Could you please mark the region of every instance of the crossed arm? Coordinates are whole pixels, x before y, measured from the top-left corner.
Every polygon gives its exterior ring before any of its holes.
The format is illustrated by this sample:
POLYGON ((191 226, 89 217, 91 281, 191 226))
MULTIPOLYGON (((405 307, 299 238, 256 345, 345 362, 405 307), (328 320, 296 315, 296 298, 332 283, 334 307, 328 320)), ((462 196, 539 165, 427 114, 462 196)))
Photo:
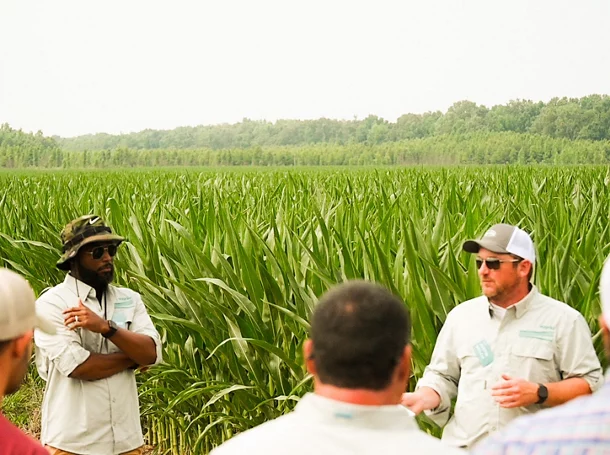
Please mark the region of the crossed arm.
MULTIPOLYGON (((88 358, 71 372, 69 377, 84 380, 94 380, 103 379, 135 366, 144 366, 154 364, 157 356, 155 341, 149 336, 132 332, 120 327, 110 339, 122 352, 110 354, 97 354, 91 353, 88 358)), ((106 334, 111 330, 108 322, 89 309, 79 301, 79 306, 63 310, 64 325, 71 330, 75 330, 80 327, 96 333, 106 334)))

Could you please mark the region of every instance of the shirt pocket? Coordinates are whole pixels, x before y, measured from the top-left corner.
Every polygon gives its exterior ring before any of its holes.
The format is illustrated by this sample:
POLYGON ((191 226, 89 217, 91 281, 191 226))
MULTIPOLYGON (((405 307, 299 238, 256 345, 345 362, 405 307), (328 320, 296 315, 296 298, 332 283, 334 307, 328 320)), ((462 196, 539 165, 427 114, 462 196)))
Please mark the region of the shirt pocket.
POLYGON ((458 402, 462 403, 469 401, 478 397, 484 388, 486 372, 488 367, 476 353, 473 347, 458 349, 457 354, 460 365, 460 378, 458 382, 458 402))
POLYGON ((559 380, 558 374, 554 359, 554 350, 550 342, 531 340, 526 341, 521 341, 512 346, 511 353, 511 368, 513 376, 522 378, 532 382, 546 382, 559 380))
MULTIPOLYGON (((130 330, 134 318, 135 312, 135 303, 128 303, 118 304, 116 305, 111 319, 119 328, 123 329, 130 330)), ((111 340, 109 340, 108 347, 108 352, 111 353, 122 352, 111 340)))
POLYGON ((131 303, 125 304, 117 304, 115 307, 114 312, 112 316, 112 320, 116 323, 118 327, 129 330, 133 322, 136 307, 135 303, 131 303))

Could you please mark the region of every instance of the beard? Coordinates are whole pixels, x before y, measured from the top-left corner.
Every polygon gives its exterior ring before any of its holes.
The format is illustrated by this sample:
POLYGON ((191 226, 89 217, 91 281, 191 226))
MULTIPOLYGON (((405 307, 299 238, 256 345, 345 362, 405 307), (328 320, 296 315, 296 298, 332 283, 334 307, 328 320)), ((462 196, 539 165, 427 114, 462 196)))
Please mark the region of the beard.
POLYGON ((114 266, 111 264, 104 266, 106 268, 110 267, 110 271, 106 272, 102 272, 96 271, 83 267, 80 263, 76 263, 76 269, 78 276, 77 278, 81 281, 89 285, 97 290, 105 290, 109 284, 113 281, 114 277, 114 266))

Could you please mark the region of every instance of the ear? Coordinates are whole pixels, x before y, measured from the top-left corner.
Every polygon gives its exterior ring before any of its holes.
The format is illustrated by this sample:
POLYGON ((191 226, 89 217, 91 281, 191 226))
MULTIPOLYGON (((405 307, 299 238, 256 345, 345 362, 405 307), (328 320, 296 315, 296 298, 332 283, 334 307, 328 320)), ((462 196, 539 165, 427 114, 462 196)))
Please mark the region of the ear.
POLYGON ((519 274, 526 279, 528 275, 533 266, 531 262, 527 260, 522 260, 518 265, 519 274))
POLYGON ((308 339, 304 342, 303 349, 304 357, 305 361, 305 365, 309 373, 315 376, 317 372, 315 364, 314 353, 314 348, 312 339, 308 339))
POLYGON ((22 358, 25 352, 30 348, 33 337, 33 329, 25 334, 14 340, 14 343, 12 349, 12 353, 15 358, 22 358))
POLYGON ((410 344, 405 346, 397 367, 397 372, 399 380, 402 381, 407 382, 410 376, 411 364, 412 348, 410 344))

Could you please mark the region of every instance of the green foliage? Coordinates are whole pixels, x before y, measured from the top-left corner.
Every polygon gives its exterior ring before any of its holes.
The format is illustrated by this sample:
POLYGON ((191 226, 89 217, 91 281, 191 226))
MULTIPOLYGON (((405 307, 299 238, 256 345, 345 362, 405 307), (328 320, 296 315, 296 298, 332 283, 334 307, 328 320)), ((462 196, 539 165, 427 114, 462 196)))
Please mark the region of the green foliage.
POLYGON ((504 105, 498 105, 488 108, 470 101, 457 101, 445 112, 429 112, 422 114, 404 114, 394 123, 373 115, 361 120, 340 121, 323 118, 314 120, 280 120, 275 123, 245 119, 235 124, 227 124, 177 128, 169 131, 149 130, 121 135, 95 134, 57 140, 63 149, 72 151, 129 149, 136 150, 204 149, 217 150, 247 149, 261 147, 274 149, 295 146, 303 147, 322 144, 337 146, 355 144, 372 146, 377 144, 394 142, 398 140, 422 138, 448 134, 473 134, 481 132, 508 132, 541 134, 552 138, 567 139, 610 140, 610 95, 592 95, 582 98, 554 98, 548 104, 526 100, 512 100, 504 105))
MULTIPOLYGON (((547 136, 507 132, 499 133, 481 132, 469 134, 454 134, 401 140, 396 142, 381 142, 382 138, 389 133, 387 124, 376 123, 363 133, 377 145, 358 144, 344 145, 320 144, 315 145, 223 150, 201 149, 170 150, 164 149, 135 150, 124 148, 110 150, 78 152, 74 151, 57 151, 63 169, 189 166, 350 166, 395 165, 404 166, 426 164, 438 165, 475 164, 602 164, 610 162, 610 141, 554 139, 547 136)), ((50 160, 46 166, 40 160, 38 167, 55 167, 50 160)), ((25 168, 25 157, 17 161, 25 168)))
MULTIPOLYGON (((411 310, 413 321, 413 387, 430 358, 436 338, 448 311, 460 302, 480 294, 473 258, 461 251, 462 242, 500 221, 515 223, 532 233, 537 243, 539 262, 535 280, 541 291, 580 310, 596 334, 599 309, 597 294, 599 273, 610 246, 608 218, 610 174, 607 167, 517 167, 458 168, 238 170, 214 172, 210 170, 0 173, 0 261, 26 275, 38 292, 61 281, 63 275, 53 267, 59 253, 58 233, 67 221, 87 212, 105 216, 116 231, 129 238, 117 257, 117 282, 143 293, 144 300, 165 342, 164 364, 139 377, 142 408, 150 439, 166 453, 203 453, 232 435, 291 410, 301 394, 311 389, 311 381, 303 369, 302 344, 307 337, 309 316, 318 296, 335 283, 354 278, 378 281, 402 297, 411 310)), ((439 432, 423 420, 421 425, 433 433, 439 432)), ((596 335, 596 346, 601 357, 600 338, 596 335)))

